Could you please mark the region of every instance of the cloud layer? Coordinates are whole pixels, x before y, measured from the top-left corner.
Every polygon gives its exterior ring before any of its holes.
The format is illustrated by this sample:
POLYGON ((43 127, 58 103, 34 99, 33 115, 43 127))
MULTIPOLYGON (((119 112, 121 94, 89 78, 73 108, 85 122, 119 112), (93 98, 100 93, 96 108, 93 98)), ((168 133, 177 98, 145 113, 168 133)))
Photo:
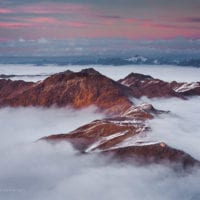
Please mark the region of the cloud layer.
MULTIPOLYGON (((190 174, 180 174, 163 165, 152 165, 147 167, 131 166, 124 163, 118 164, 111 164, 107 159, 94 155, 80 155, 67 143, 61 143, 57 145, 51 145, 45 142, 32 143, 31 141, 36 137, 47 134, 51 131, 60 130, 64 128, 69 130, 77 126, 81 120, 87 121, 91 116, 99 118, 85 110, 84 116, 75 114, 75 118, 73 113, 68 113, 68 119, 65 114, 53 111, 45 113, 43 110, 28 109, 32 113, 28 114, 26 109, 19 109, 17 110, 1 110, 0 116, 4 118, 4 126, 0 126, 1 140, 1 145, 0 154, 1 158, 0 173, 0 197, 5 200, 11 199, 22 200, 28 199, 33 200, 52 199, 70 199, 75 200, 86 199, 90 200, 111 199, 119 200, 122 199, 129 200, 134 198, 138 200, 148 199, 149 200, 160 199, 169 200, 173 199, 194 200, 200 198, 199 187, 200 181, 199 179, 200 171, 198 170, 190 174), (7 137, 11 138, 12 145, 5 145, 10 143, 5 138, 7 137), (60 120, 55 124, 51 119, 56 118, 60 120), (67 126, 63 123, 60 129, 59 122, 66 122, 67 126), (74 120, 72 125, 68 122, 74 120), (19 139, 24 143, 19 143, 19 139), (17 115, 19 119, 15 119, 17 115), (1 147, 4 142, 4 147, 1 147)), ((167 141, 171 144, 179 144, 178 147, 186 145, 193 145, 192 153, 199 148, 195 146, 195 140, 186 141, 189 137, 183 129, 178 128, 172 124, 171 127, 179 131, 172 138, 168 137, 167 141), (177 137, 184 137, 179 140, 177 137), (175 143, 171 141, 175 139, 175 143)), ((161 122, 157 122, 156 127, 161 129, 165 128, 161 122)), ((177 118, 182 126, 185 122, 183 119, 177 118)), ((197 125, 190 120, 190 126, 197 125)), ((194 139, 199 140, 199 136, 197 134, 194 139)), ((185 111, 190 112, 189 106, 185 111)), ((163 119, 170 122, 168 118, 163 119)), ((158 132, 155 130, 156 137, 158 132)))
POLYGON ((28 142, 33 142, 42 137, 52 134, 62 133, 66 133, 75 129, 84 124, 92 121, 97 118, 101 118, 105 115, 97 113, 95 107, 90 108, 77 111, 67 107, 67 108, 60 109, 52 108, 48 109, 42 108, 6 108, 0 109, 0 128, 1 126, 0 135, 1 133, 0 149, 5 146, 16 144, 21 144, 28 142))
POLYGON ((118 66, 114 66, 88 65, 84 67, 80 65, 54 66, 56 65, 41 66, 27 65, 14 65, 10 64, 8 65, 0 64, 0 74, 11 75, 19 75, 11 79, 15 80, 36 81, 45 79, 46 77, 55 73, 62 72, 66 70, 70 70, 76 72, 80 71, 84 68, 88 68, 92 67, 104 75, 109 77, 117 81, 117 80, 122 79, 132 72, 139 73, 147 75, 150 75, 155 78, 170 82, 170 81, 187 82, 200 81, 199 76, 200 78, 200 69, 193 67, 182 67, 163 65, 159 66, 143 65, 139 65, 118 66))
POLYGON ((171 111, 170 115, 165 115, 159 118, 155 119, 150 122, 150 126, 152 127, 152 131, 149 137, 156 140, 166 141, 170 145, 179 149, 186 151, 194 157, 200 160, 200 148, 199 144, 200 134, 200 128, 199 124, 200 114, 199 112, 200 108, 200 97, 193 97, 186 101, 175 99, 161 100, 157 99, 151 100, 145 100, 151 103, 157 108, 171 111))

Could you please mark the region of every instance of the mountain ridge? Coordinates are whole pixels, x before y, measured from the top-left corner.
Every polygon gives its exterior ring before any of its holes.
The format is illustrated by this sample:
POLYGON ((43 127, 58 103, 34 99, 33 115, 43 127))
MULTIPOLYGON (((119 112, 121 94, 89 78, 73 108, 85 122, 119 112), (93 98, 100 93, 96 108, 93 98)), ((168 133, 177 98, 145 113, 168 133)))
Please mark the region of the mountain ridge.
POLYGON ((163 114, 168 112, 156 109, 150 104, 145 103, 137 105, 129 99, 132 98, 139 98, 143 96, 148 96, 149 98, 160 97, 177 97, 183 99, 188 96, 193 95, 200 95, 199 90, 199 82, 193 83, 181 83, 173 82, 169 83, 152 77, 147 75, 132 73, 117 82, 103 75, 92 68, 84 69, 79 72, 74 72, 69 70, 55 74, 41 81, 35 83, 22 81, 0 80, 0 106, 3 107, 7 106, 16 107, 38 106, 47 107, 55 106, 60 107, 70 106, 76 109, 87 107, 93 105, 97 106, 101 112, 105 112, 107 116, 103 119, 94 121, 88 124, 84 125, 69 133, 57 134, 44 137, 40 139, 51 143, 63 142, 64 141, 71 143, 80 153, 97 153, 109 155, 115 159, 116 157, 120 160, 124 160, 132 162, 139 161, 147 164, 168 162, 173 163, 177 163, 184 168, 199 166, 199 161, 184 152, 169 146, 163 141, 146 141, 145 137, 151 130, 147 122, 163 114))

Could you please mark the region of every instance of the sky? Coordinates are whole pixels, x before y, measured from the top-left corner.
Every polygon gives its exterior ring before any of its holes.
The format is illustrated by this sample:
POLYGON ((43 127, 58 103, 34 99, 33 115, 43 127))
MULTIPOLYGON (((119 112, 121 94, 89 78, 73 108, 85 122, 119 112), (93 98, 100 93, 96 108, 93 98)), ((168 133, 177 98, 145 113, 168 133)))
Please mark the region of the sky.
MULTIPOLYGON (((0 55, 9 54, 9 45, 13 47, 14 42, 23 43, 28 42, 31 49, 30 43, 36 41, 40 46, 50 41, 60 41, 73 40, 73 42, 82 39, 101 42, 102 38, 110 39, 109 44, 120 39, 139 41, 171 40, 178 38, 183 38, 187 40, 196 40, 200 39, 200 0, 173 0, 168 1, 164 0, 90 0, 59 0, 55 1, 51 0, 0 0, 0 46, 4 45, 4 49, 0 47, 0 55)), ((26 47, 23 52, 32 51, 26 47)), ((126 43, 120 48, 126 48, 126 43)))

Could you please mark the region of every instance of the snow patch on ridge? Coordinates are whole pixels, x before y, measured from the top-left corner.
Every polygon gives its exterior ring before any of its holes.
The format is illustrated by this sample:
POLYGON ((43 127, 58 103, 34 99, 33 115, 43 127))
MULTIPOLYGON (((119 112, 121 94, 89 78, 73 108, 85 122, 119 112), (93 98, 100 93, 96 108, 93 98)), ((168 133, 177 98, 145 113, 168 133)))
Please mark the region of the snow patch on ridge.
POLYGON ((113 147, 112 149, 116 149, 121 148, 135 146, 144 146, 157 144, 161 143, 160 144, 162 143, 159 141, 149 140, 151 139, 147 137, 145 133, 144 135, 144 130, 146 129, 142 128, 144 129, 140 128, 142 129, 137 131, 141 133, 138 135, 136 135, 132 137, 127 138, 113 147))
POLYGON ((150 104, 145 103, 135 106, 131 106, 127 111, 123 113, 122 117, 127 117, 132 114, 140 111, 145 112, 153 110, 152 109, 152 105, 150 104))
POLYGON ((176 92, 180 92, 179 93, 188 91, 196 88, 200 87, 200 84, 197 82, 194 82, 190 83, 186 83, 182 85, 179 87, 174 88, 175 93, 176 92))
POLYGON ((85 150, 85 152, 89 152, 96 149, 97 147, 103 144, 108 141, 121 136, 125 135, 128 131, 127 130, 125 131, 116 133, 105 137, 103 137, 95 143, 94 143, 85 150))

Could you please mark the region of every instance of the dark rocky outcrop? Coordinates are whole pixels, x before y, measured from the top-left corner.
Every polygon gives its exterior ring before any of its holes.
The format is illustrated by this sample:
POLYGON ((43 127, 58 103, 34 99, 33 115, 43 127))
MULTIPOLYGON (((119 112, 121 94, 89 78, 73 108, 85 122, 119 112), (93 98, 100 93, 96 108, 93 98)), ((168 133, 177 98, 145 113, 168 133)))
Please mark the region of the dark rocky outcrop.
POLYGON ((150 76, 136 73, 132 73, 125 77, 125 78, 118 81, 120 83, 132 89, 132 95, 137 98, 139 98, 143 96, 145 96, 149 98, 156 98, 154 97, 160 98, 164 98, 175 97, 184 99, 188 96, 191 96, 200 95, 200 82, 186 83, 179 83, 175 81, 171 82, 166 82, 159 79, 156 79, 150 76))

